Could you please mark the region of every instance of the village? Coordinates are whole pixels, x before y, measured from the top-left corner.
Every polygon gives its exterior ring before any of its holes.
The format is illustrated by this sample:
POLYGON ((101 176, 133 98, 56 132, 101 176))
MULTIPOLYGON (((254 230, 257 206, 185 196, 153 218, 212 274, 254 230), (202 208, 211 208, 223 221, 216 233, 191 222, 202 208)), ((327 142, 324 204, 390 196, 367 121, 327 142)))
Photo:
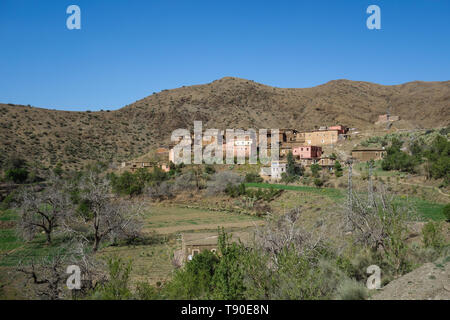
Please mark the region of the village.
MULTIPOLYGON (((349 128, 343 125, 336 125, 332 126, 322 126, 314 130, 308 131, 304 131, 288 128, 278 130, 278 140, 279 160, 272 161, 269 166, 261 166, 259 175, 265 180, 279 181, 286 170, 288 153, 292 154, 297 164, 307 168, 315 164, 319 165, 322 168, 332 171, 338 156, 332 151, 334 146, 341 141, 351 139, 353 135, 358 135, 356 128, 349 128)), ((169 172, 170 168, 170 163, 176 163, 174 143, 169 146, 162 146, 156 149, 157 161, 138 161, 140 160, 122 162, 119 170, 124 171, 128 170, 134 172, 140 168, 151 168, 157 165, 163 172, 169 172)), ((223 154, 229 149, 233 150, 234 156, 241 155, 248 158, 252 152, 253 144, 256 144, 256 150, 259 155, 260 147, 260 141, 249 134, 243 135, 237 135, 232 141, 232 147, 225 137, 224 133, 222 130, 223 154)), ((385 147, 379 148, 365 148, 359 147, 351 150, 351 154, 339 158, 344 158, 344 166, 348 161, 361 162, 374 161, 383 159, 386 153, 385 147)), ((390 123, 399 120, 399 116, 391 116, 388 114, 380 115, 376 124, 390 123)), ((207 139, 202 138, 202 145, 203 148, 210 144, 214 143, 214 139, 207 139)), ((270 145, 272 137, 268 134, 265 142, 270 145)), ((196 137, 192 133, 191 138, 191 148, 193 145, 196 137)))

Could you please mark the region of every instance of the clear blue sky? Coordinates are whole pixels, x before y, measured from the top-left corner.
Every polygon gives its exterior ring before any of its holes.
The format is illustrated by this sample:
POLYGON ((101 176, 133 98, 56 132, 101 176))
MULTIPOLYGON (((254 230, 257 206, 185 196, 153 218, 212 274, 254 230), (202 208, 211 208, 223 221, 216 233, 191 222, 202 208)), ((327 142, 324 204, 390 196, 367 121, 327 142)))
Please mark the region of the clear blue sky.
POLYGON ((401 1, 317 0, 270 1, 236 0, 163 0, 0 0, 0 102, 70 110, 91 110, 119 108, 158 91, 188 85, 206 83, 225 76, 241 77, 277 87, 310 87, 335 79, 363 80, 383 84, 397 84, 415 80, 440 81, 450 80, 450 0, 401 1), (82 30, 70 30, 66 29, 66 8, 72 3, 81 7, 82 30), (371 3, 381 7, 381 30, 368 30, 366 26, 366 9, 371 3))

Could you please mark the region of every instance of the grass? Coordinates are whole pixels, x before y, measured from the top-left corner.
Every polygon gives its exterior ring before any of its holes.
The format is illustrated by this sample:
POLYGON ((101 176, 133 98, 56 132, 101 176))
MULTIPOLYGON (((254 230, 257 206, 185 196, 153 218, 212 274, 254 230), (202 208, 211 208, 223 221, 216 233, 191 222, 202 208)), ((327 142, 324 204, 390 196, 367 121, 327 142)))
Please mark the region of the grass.
POLYGON ((415 204, 418 212, 425 218, 430 219, 436 221, 440 221, 445 220, 445 217, 443 211, 445 204, 435 203, 431 203, 427 201, 420 199, 414 199, 415 204))
POLYGON ((299 191, 313 193, 318 195, 322 195, 336 200, 341 199, 345 197, 344 193, 340 189, 326 188, 320 188, 307 186, 303 186, 287 185, 280 184, 258 183, 245 183, 246 187, 261 188, 271 188, 283 190, 299 191))
POLYGON ((254 221, 262 220, 256 217, 242 214, 231 213, 224 211, 213 211, 204 209, 190 208, 186 208, 174 206, 167 207, 159 206, 155 206, 148 209, 150 210, 145 214, 145 224, 147 230, 165 234, 170 233, 176 233, 181 231, 185 232, 191 230, 217 230, 217 227, 224 226, 225 228, 230 227, 246 227, 254 221))
MULTIPOLYGON (((248 187, 263 188, 271 188, 294 191, 310 193, 317 195, 325 196, 335 201, 341 201, 345 199, 345 193, 338 189, 328 188, 318 188, 307 186, 281 185, 283 184, 255 183, 247 183, 246 186, 248 187)), ((437 203, 430 202, 425 200, 413 197, 409 197, 413 202, 418 212, 423 218, 437 221, 441 221, 445 219, 443 211, 445 204, 437 203)), ((403 196, 398 196, 399 201, 405 201, 406 198, 403 196)))

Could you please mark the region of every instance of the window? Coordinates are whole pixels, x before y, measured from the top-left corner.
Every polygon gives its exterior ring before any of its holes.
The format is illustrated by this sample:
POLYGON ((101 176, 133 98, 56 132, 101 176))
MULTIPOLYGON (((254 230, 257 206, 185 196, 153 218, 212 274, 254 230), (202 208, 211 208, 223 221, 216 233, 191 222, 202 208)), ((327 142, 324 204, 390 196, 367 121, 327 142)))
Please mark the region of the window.
POLYGON ((192 256, 194 256, 200 253, 200 250, 198 249, 193 249, 192 252, 192 256))

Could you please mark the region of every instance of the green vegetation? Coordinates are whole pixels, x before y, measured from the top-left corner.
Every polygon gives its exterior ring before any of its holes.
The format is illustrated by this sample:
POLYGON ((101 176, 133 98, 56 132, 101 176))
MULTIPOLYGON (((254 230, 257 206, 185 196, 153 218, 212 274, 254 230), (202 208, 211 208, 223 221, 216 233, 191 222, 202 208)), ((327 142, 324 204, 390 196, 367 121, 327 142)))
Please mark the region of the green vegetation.
POLYGON ((336 159, 334 166, 334 170, 336 177, 341 177, 343 174, 343 169, 339 161, 337 160, 336 159))
POLYGON ((443 209, 442 209, 444 217, 448 223, 449 221, 450 223, 450 204, 446 204, 448 205, 445 205, 443 209))
POLYGON ((385 158, 382 162, 382 168, 387 171, 392 170, 397 170, 405 172, 415 173, 415 167, 419 162, 419 158, 416 156, 412 156, 401 150, 403 143, 400 139, 394 138, 391 145, 387 150, 387 154, 385 158))
POLYGON ((263 179, 259 174, 255 173, 247 173, 245 176, 245 183, 259 183, 263 182, 263 179))
POLYGON ((387 156, 382 162, 382 166, 383 170, 398 170, 403 172, 416 173, 419 165, 425 162, 425 169, 429 178, 439 179, 443 179, 445 185, 450 184, 450 142, 447 138, 440 135, 437 135, 429 145, 425 144, 424 139, 418 138, 409 144, 409 153, 402 151, 403 142, 397 137, 392 138, 391 145, 387 150, 387 156))
POLYGON ((137 169, 135 173, 133 173, 126 171, 121 175, 117 175, 112 173, 108 176, 111 181, 112 187, 114 192, 121 195, 126 195, 133 196, 141 194, 146 186, 151 185, 158 185, 163 181, 168 179, 168 175, 158 167, 156 165, 152 171, 142 168, 137 169))
POLYGON ((263 190, 259 187, 257 190, 247 189, 246 184, 242 183, 236 186, 230 185, 226 188, 225 193, 233 198, 240 196, 246 196, 253 199, 258 200, 264 200, 268 202, 272 200, 281 194, 282 190, 271 187, 267 190, 263 190))
POLYGON ((344 195, 342 191, 338 189, 330 188, 322 188, 320 189, 312 187, 306 186, 302 186, 286 185, 280 184, 258 183, 245 183, 246 187, 261 188, 270 188, 283 190, 302 191, 309 192, 321 195, 324 195, 336 200, 343 199, 344 195))
POLYGON ((430 222, 426 223, 422 230, 423 242, 425 248, 432 248, 437 251, 441 251, 445 245, 445 239, 443 235, 443 226, 442 222, 428 221, 430 222))
POLYGON ((298 180, 300 176, 302 176, 304 172, 304 170, 302 166, 296 163, 295 162, 293 155, 291 151, 290 150, 287 156, 287 161, 286 172, 285 172, 281 174, 282 180, 285 183, 292 183, 298 180))

